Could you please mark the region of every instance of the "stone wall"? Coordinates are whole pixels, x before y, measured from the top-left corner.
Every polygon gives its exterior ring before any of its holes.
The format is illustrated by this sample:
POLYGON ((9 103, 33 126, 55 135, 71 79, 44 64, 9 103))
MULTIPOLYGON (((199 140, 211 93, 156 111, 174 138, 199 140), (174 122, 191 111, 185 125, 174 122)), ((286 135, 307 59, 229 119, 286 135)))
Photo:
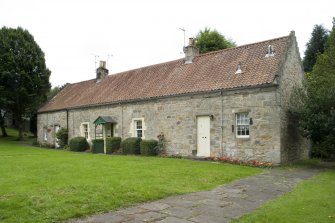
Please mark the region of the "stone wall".
MULTIPOLYGON (((254 159, 279 163, 280 159, 280 117, 276 87, 254 89, 213 93, 156 99, 148 101, 136 102, 68 110, 69 137, 72 138, 81 135, 80 127, 83 122, 89 123, 89 140, 94 139, 94 120, 100 116, 111 116, 117 123, 114 127, 114 135, 125 138, 134 136, 133 120, 138 119, 143 119, 144 139, 157 139, 158 134, 163 133, 166 140, 166 148, 169 153, 191 156, 193 150, 197 150, 197 116, 211 116, 210 129, 211 156, 215 156, 224 155, 242 159, 254 159), (245 139, 236 138, 236 133, 232 131, 232 125, 235 125, 235 114, 241 112, 247 112, 253 120, 253 125, 250 126, 250 137, 245 139)), ((43 127, 57 124, 65 128, 67 122, 66 111, 61 112, 45 113, 39 114, 38 123, 39 135, 39 141, 43 141, 43 127)), ((51 132, 47 143, 55 142, 51 132)))
POLYGON ((297 43, 295 38, 291 33, 289 48, 288 46, 285 62, 282 67, 280 78, 280 87, 278 91, 281 101, 280 100, 281 110, 280 109, 281 116, 281 120, 280 124, 281 130, 280 132, 281 136, 281 161, 285 163, 301 159, 305 159, 309 157, 310 145, 309 140, 305 139, 300 135, 297 127, 297 123, 290 119, 288 111, 290 101, 290 97, 292 93, 294 86, 301 85, 304 78, 303 68, 302 67, 298 48, 297 43))
POLYGON ((275 85, 274 87, 255 90, 251 91, 233 92, 226 93, 223 97, 223 149, 224 155, 230 156, 244 160, 255 159, 263 161, 270 161, 276 163, 280 163, 280 116, 278 103, 279 101, 276 91, 275 85), (236 138, 236 132, 232 132, 232 125, 235 125, 235 113, 247 112, 249 117, 253 119, 253 123, 250 127, 250 138, 236 138))
POLYGON ((67 118, 66 111, 58 111, 60 112, 56 112, 42 113, 38 114, 37 129, 37 131, 38 141, 43 144, 53 146, 55 145, 55 125, 66 128, 67 124, 67 118), (47 136, 45 141, 44 135, 44 132, 46 132, 47 136))

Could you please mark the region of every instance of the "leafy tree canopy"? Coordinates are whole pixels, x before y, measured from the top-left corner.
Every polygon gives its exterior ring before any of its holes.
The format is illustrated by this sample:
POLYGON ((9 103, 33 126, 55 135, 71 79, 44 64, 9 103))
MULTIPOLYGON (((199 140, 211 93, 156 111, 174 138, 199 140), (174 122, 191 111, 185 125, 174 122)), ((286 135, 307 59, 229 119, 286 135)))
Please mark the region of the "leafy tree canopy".
POLYGON ((327 47, 323 54, 319 54, 311 72, 308 74, 303 88, 298 88, 292 98, 292 104, 291 111, 299 119, 299 124, 305 135, 311 139, 314 145, 312 151, 314 156, 319 157, 327 158, 335 156, 335 29, 334 26, 327 40, 327 47))
POLYGON ((4 27, 0 29, 0 65, 1 101, 4 102, 3 106, 11 112, 16 121, 19 125, 19 138, 22 139, 22 119, 27 115, 35 111, 42 102, 46 100, 46 94, 50 88, 49 78, 51 72, 47 68, 45 62, 44 53, 35 41, 32 35, 28 31, 21 28, 20 27, 15 29, 4 27))
POLYGON ((221 50, 223 49, 235 47, 237 45, 231 40, 227 39, 220 33, 216 30, 214 29, 213 31, 209 28, 206 27, 204 30, 200 30, 196 37, 197 41, 196 40, 196 45, 199 49, 199 53, 201 54, 213 51, 221 50))
POLYGON ((57 86, 53 87, 48 91, 47 96, 47 101, 49 101, 55 96, 64 88, 68 85, 68 84, 68 83, 61 86, 57 86))
POLYGON ((311 35, 311 37, 309 41, 306 45, 306 49, 305 54, 303 61, 304 71, 306 72, 310 72, 316 62, 317 55, 323 53, 325 49, 329 31, 326 29, 321 25, 315 25, 311 35))

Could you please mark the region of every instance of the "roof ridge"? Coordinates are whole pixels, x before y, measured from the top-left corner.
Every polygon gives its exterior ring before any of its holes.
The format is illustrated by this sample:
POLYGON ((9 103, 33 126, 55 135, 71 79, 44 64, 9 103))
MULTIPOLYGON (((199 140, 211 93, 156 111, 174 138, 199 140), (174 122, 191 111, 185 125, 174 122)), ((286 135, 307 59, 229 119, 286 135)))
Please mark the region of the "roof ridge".
POLYGON ((284 36, 270 39, 262 41, 252 43, 248 44, 246 44, 239 46, 231 48, 221 49, 223 50, 212 51, 207 53, 201 54, 200 54, 196 57, 206 56, 212 54, 220 53, 221 52, 226 51, 230 51, 236 49, 245 47, 255 45, 265 43, 263 42, 275 41, 286 38, 289 38, 289 34, 288 36, 284 36))
POLYGON ((175 62, 182 60, 184 59, 182 58, 173 60, 170 61, 162 62, 155 64, 148 65, 140 67, 127 70, 111 74, 107 76, 107 77, 115 75, 117 75, 130 72, 136 70, 145 69, 143 68, 148 68, 160 65, 167 64, 175 62))
MULTIPOLYGON (((260 44, 266 42, 278 40, 285 38, 289 38, 289 34, 288 36, 284 36, 266 40, 248 44, 246 44, 239 46, 231 48, 221 49, 223 50, 214 51, 202 54, 199 54, 196 58, 210 55, 220 53, 225 51, 229 51, 245 47, 260 44)), ((140 67, 127 70, 118 72, 116 73, 112 73, 106 76, 105 78, 108 78, 115 77, 115 75, 120 75, 133 71, 157 66, 171 63, 184 60, 184 58, 181 58, 173 60, 154 64, 148 65, 140 67)), ((97 78, 92 78, 92 79, 81 81, 73 83, 68 83, 71 85, 82 83, 95 80, 97 78)))

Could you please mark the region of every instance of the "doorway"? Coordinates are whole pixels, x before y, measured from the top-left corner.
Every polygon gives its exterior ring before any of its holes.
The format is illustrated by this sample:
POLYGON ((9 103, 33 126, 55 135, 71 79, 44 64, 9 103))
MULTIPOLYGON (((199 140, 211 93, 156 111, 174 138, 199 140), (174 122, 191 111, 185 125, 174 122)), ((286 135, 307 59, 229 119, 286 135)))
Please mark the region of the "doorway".
POLYGON ((210 117, 208 116, 198 116, 197 119, 197 156, 209 157, 210 155, 210 117))

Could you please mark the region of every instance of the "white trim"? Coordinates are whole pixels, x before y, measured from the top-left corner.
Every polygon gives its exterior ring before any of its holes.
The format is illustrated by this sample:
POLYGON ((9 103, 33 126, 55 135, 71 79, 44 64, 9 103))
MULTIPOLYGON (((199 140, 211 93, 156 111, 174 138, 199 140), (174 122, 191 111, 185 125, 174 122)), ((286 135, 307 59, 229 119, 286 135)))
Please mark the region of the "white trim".
POLYGON ((130 128, 130 132, 128 133, 130 133, 132 137, 137 137, 136 127, 136 123, 137 121, 141 121, 142 123, 142 137, 140 138, 145 139, 145 134, 146 126, 144 120, 144 118, 133 118, 131 122, 130 128))
POLYGON ((89 122, 82 122, 80 126, 80 134, 83 138, 84 136, 89 142, 90 140, 90 129, 89 122), (85 124, 87 127, 87 136, 86 138, 85 131, 86 133, 84 126, 85 124))
POLYGON ((240 112, 235 114, 235 127, 236 125, 235 132, 236 138, 250 138, 250 126, 249 122, 248 113, 246 112, 240 112), (241 126, 247 126, 248 130, 248 135, 238 135, 238 126, 239 126, 243 125, 241 126), (242 124, 238 124, 238 115, 243 115, 241 114, 245 114, 245 118, 247 118, 247 123, 242 124))

